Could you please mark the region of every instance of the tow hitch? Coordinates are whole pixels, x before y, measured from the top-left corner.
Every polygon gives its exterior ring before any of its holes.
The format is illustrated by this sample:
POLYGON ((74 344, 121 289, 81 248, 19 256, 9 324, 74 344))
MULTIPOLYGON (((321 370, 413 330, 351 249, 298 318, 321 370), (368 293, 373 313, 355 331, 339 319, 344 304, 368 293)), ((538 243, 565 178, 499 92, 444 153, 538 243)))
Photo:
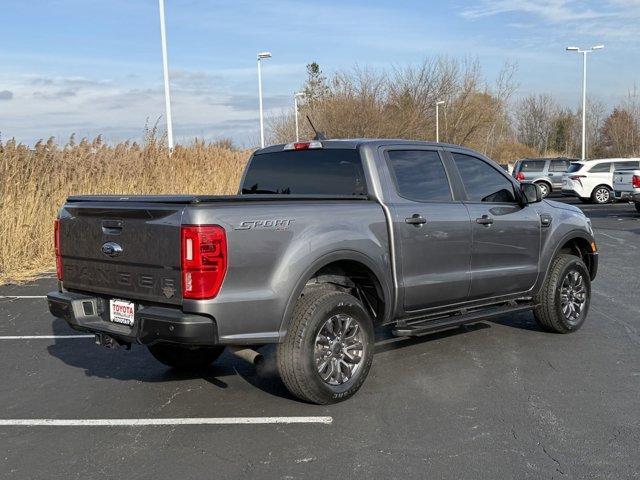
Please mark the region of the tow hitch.
POLYGON ((121 341, 113 337, 103 333, 95 333, 95 345, 102 346, 111 349, 117 349, 123 347, 127 350, 131 350, 131 343, 121 341))

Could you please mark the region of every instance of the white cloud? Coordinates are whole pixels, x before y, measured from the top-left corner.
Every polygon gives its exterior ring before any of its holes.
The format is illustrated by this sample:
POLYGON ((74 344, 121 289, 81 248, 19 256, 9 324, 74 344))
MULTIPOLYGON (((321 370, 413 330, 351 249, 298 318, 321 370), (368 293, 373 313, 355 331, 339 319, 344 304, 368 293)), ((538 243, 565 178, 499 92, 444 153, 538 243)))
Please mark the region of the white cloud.
POLYGON ((477 5, 463 9, 461 14, 465 19, 476 20, 488 17, 509 14, 517 14, 531 17, 530 21, 509 23, 513 27, 530 28, 535 25, 542 31, 553 24, 555 34, 567 34, 599 37, 603 40, 623 40, 638 41, 638 30, 637 23, 640 18, 640 0, 604 0, 590 5, 585 1, 563 0, 481 0, 477 5), (562 26, 563 30, 557 31, 557 26, 562 26), (537 24, 532 22, 538 20, 537 24))

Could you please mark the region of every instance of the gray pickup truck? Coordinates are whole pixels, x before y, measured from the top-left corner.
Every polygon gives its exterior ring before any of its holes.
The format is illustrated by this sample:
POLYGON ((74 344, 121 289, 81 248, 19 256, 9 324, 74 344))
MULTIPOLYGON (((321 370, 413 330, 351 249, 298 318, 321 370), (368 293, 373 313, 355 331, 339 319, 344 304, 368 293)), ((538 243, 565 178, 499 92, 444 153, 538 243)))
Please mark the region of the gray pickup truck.
POLYGON ((375 328, 385 325, 397 336, 411 336, 479 321, 488 317, 531 310, 542 329, 563 334, 575 331, 583 324, 589 308, 590 285, 597 272, 598 256, 590 221, 574 206, 543 200, 539 187, 531 183, 519 183, 492 161, 471 150, 453 145, 401 140, 325 140, 273 146, 256 151, 250 158, 237 196, 71 196, 63 207, 55 224, 55 247, 59 290, 47 294, 50 312, 78 330, 96 333, 96 343, 107 346, 146 345, 156 359, 175 368, 203 368, 217 359, 226 346, 245 359, 259 359, 256 349, 267 344, 277 344, 277 364, 283 382, 294 396, 320 405, 347 399, 361 387, 372 365, 375 328))

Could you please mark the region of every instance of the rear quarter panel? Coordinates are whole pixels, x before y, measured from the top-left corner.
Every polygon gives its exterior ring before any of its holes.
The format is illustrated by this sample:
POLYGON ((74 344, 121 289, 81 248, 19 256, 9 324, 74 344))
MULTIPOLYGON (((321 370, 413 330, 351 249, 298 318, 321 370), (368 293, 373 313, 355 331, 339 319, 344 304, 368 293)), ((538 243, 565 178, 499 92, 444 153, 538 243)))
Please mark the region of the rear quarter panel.
POLYGON ((215 299, 204 301, 184 300, 183 309, 188 312, 209 314, 217 320, 219 338, 222 343, 241 344, 278 342, 286 332, 285 319, 290 306, 308 279, 319 267, 338 259, 359 259, 372 269, 385 289, 390 288, 391 278, 387 227, 381 206, 373 201, 327 201, 283 202, 248 203, 190 206, 185 212, 182 224, 218 224, 226 229, 228 250, 228 270, 220 292, 215 299))

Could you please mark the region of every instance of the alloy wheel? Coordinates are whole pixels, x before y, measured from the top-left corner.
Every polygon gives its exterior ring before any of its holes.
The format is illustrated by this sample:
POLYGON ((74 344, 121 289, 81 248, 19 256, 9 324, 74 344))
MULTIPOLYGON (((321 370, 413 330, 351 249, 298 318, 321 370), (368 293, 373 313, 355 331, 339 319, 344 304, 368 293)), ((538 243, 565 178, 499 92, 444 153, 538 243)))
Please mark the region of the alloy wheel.
POLYGON ((611 195, 609 189, 602 187, 596 190, 595 194, 595 198, 598 203, 607 203, 610 201, 610 197, 611 195))
POLYGON ((578 270, 572 269, 566 274, 564 279, 560 288, 560 301, 563 315, 568 322, 572 325, 576 325, 585 308, 588 294, 585 280, 582 273, 578 270))
POLYGON ((329 318, 320 329, 316 337, 314 353, 317 371, 324 382, 333 385, 341 385, 350 380, 360 368, 363 362, 364 349, 363 332, 357 320, 347 314, 336 314, 329 318))

